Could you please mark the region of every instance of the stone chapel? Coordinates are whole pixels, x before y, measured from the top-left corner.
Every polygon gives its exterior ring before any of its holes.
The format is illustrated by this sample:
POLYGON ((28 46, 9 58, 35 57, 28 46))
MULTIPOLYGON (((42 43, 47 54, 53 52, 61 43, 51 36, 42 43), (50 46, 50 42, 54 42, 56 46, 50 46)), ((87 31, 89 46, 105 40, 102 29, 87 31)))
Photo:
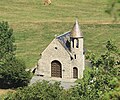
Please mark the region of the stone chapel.
POLYGON ((38 76, 43 77, 54 78, 69 79, 73 79, 82 78, 83 76, 83 72, 85 68, 85 60, 83 46, 83 35, 80 29, 77 19, 71 31, 65 33, 61 35, 54 38, 53 40, 41 54, 41 57, 38 62, 35 73, 38 76))

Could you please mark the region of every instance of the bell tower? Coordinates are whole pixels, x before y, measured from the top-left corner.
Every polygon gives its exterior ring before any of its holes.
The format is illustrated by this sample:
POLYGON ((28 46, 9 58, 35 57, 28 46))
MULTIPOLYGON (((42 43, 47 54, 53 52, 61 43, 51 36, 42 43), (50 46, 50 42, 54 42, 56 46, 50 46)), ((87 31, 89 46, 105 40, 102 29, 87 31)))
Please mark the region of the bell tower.
MULTIPOLYGON (((71 47, 70 45, 71 49, 70 48, 73 58, 72 62, 72 66, 73 68, 71 69, 77 68, 78 72, 76 73, 78 73, 78 77, 76 78, 82 78, 83 77, 84 65, 85 67, 84 63, 85 63, 84 55, 83 51, 84 53, 83 46, 83 35, 79 27, 79 24, 77 20, 76 21, 71 31, 70 36, 70 43, 71 47)), ((73 78, 74 76, 74 71, 73 73, 73 78)))

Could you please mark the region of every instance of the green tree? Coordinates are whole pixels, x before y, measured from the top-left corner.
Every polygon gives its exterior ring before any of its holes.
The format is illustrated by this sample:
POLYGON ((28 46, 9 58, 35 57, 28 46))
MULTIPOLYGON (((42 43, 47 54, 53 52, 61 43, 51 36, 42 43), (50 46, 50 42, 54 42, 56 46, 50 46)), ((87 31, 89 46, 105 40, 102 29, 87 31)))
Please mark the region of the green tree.
POLYGON ((20 60, 16 59, 15 54, 16 46, 14 44, 15 40, 13 34, 13 29, 9 28, 9 26, 7 22, 0 22, 0 87, 3 88, 13 88, 21 86, 27 85, 30 79, 30 72, 26 72, 25 69, 26 68, 24 62, 20 60))
POLYGON ((15 40, 13 36, 13 29, 9 28, 9 26, 7 22, 0 22, 0 65, 1 65, 10 60, 10 59, 14 59, 14 53, 16 52, 14 52, 16 49, 15 45, 13 44, 15 41, 15 40))
POLYGON ((91 68, 89 67, 86 68, 83 79, 78 79, 77 81, 77 85, 74 86, 68 90, 65 90, 61 87, 59 82, 52 83, 45 81, 34 84, 28 87, 22 88, 21 88, 16 92, 11 94, 11 92, 9 95, 5 96, 4 100, 29 100, 27 99, 34 100, 91 100, 89 99, 96 100, 112 100, 110 99, 119 100, 120 98, 120 92, 119 94, 120 88, 120 72, 119 74, 120 66, 120 53, 116 46, 114 46, 109 40, 106 45, 106 49, 107 48, 106 52, 99 57, 97 57, 93 54, 87 57, 90 59, 92 65, 91 68))
POLYGON ((65 90, 61 87, 59 82, 51 83, 47 81, 41 81, 43 82, 39 82, 32 85, 28 87, 22 88, 21 88, 15 93, 11 94, 11 93, 4 98, 4 100, 68 100, 63 98, 67 98, 63 96, 65 95, 63 94, 66 94, 65 90))
POLYGON ((118 96, 114 95, 113 94, 113 98, 119 100, 120 96, 118 90, 120 90, 120 77, 119 79, 120 73, 119 74, 120 66, 120 55, 119 51, 116 46, 114 46, 109 40, 106 45, 107 51, 98 58, 93 54, 88 58, 91 60, 92 67, 88 72, 87 70, 87 74, 85 73, 83 78, 82 80, 78 80, 78 84, 76 86, 71 89, 70 96, 71 94, 71 99, 76 100, 80 100, 78 99, 85 100, 90 100, 88 99, 97 100, 105 99, 106 95, 108 95, 108 98, 111 99, 111 93, 116 93, 117 95, 118 96))
POLYGON ((114 17, 114 21, 116 21, 120 15, 120 0, 110 0, 108 7, 105 11, 107 13, 113 17, 114 17))

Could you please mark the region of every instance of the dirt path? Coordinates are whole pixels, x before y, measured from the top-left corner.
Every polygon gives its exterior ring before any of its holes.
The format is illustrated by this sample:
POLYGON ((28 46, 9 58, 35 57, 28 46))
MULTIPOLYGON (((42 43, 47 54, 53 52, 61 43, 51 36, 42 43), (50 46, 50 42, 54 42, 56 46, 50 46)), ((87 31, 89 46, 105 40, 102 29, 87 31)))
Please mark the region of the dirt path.
POLYGON ((12 91, 14 92, 16 90, 6 89, 0 89, 0 95, 6 94, 7 92, 12 91))
MULTIPOLYGON (((27 22, 23 21, 25 22, 20 21, 19 23, 19 21, 14 23, 13 21, 13 24, 24 23, 34 24, 47 23, 55 23, 53 22, 57 23, 55 22, 60 23, 73 23, 74 21, 69 20, 65 21, 57 20, 46 21, 48 20, 44 20, 40 21, 25 21, 27 22)), ((120 21, 113 22, 112 20, 110 21, 101 21, 103 20, 99 21, 97 20, 83 21, 79 20, 80 24, 120 24, 120 21)))

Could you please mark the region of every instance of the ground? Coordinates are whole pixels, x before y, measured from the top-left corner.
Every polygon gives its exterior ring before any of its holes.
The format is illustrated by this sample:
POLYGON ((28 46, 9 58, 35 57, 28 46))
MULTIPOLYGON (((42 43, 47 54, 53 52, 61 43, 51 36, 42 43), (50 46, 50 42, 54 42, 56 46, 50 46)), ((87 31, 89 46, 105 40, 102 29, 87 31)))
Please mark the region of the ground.
POLYGON ((113 17, 104 12, 107 9, 109 4, 108 0, 57 0, 53 0, 51 5, 47 6, 43 5, 43 0, 1 0, 0 3, 0 21, 8 21, 10 25, 14 30, 14 34, 16 41, 17 49, 16 53, 18 57, 24 60, 28 68, 33 67, 36 65, 37 61, 40 57, 39 55, 46 47, 52 40, 56 35, 62 34, 67 31, 68 31, 72 28, 74 21, 75 23, 76 17, 79 21, 81 26, 82 32, 83 30, 85 40, 84 44, 86 49, 88 50, 92 50, 94 52, 99 54, 100 52, 104 50, 104 46, 105 42, 109 39, 113 40, 119 47, 120 43, 120 39, 119 41, 120 35, 119 36, 120 26, 120 19, 119 17, 116 25, 116 23, 112 24, 113 22, 113 17))
POLYGON ((0 89, 0 95, 6 94, 7 93, 11 91, 14 92, 16 90, 8 89, 0 89))
POLYGON ((55 82, 56 80, 60 82, 61 82, 61 86, 65 89, 69 89, 70 87, 75 85, 76 83, 75 84, 76 79, 69 79, 55 78, 47 78, 43 77, 45 78, 38 76, 33 76, 31 80, 30 85, 38 81, 47 80, 45 81, 55 82))
MULTIPOLYGON (((53 0, 52 4, 49 6, 44 6, 43 4, 43 0, 0 0, 0 21, 8 21, 10 25, 14 30, 14 35, 16 40, 15 44, 17 45, 17 49, 16 53, 18 57, 24 60, 28 68, 33 67, 35 66, 39 58, 40 58, 39 55, 46 47, 52 40, 55 36, 63 33, 70 30, 76 18, 77 17, 80 23, 82 31, 83 31, 85 40, 84 44, 86 49, 94 52, 99 54, 104 51, 105 42, 108 40, 113 40, 113 41, 120 49, 120 19, 119 17, 117 23, 113 23, 113 18, 109 15, 104 12, 107 8, 109 4, 108 0, 53 0)), ((0 90, 0 93, 6 93, 6 90, 0 90)))

